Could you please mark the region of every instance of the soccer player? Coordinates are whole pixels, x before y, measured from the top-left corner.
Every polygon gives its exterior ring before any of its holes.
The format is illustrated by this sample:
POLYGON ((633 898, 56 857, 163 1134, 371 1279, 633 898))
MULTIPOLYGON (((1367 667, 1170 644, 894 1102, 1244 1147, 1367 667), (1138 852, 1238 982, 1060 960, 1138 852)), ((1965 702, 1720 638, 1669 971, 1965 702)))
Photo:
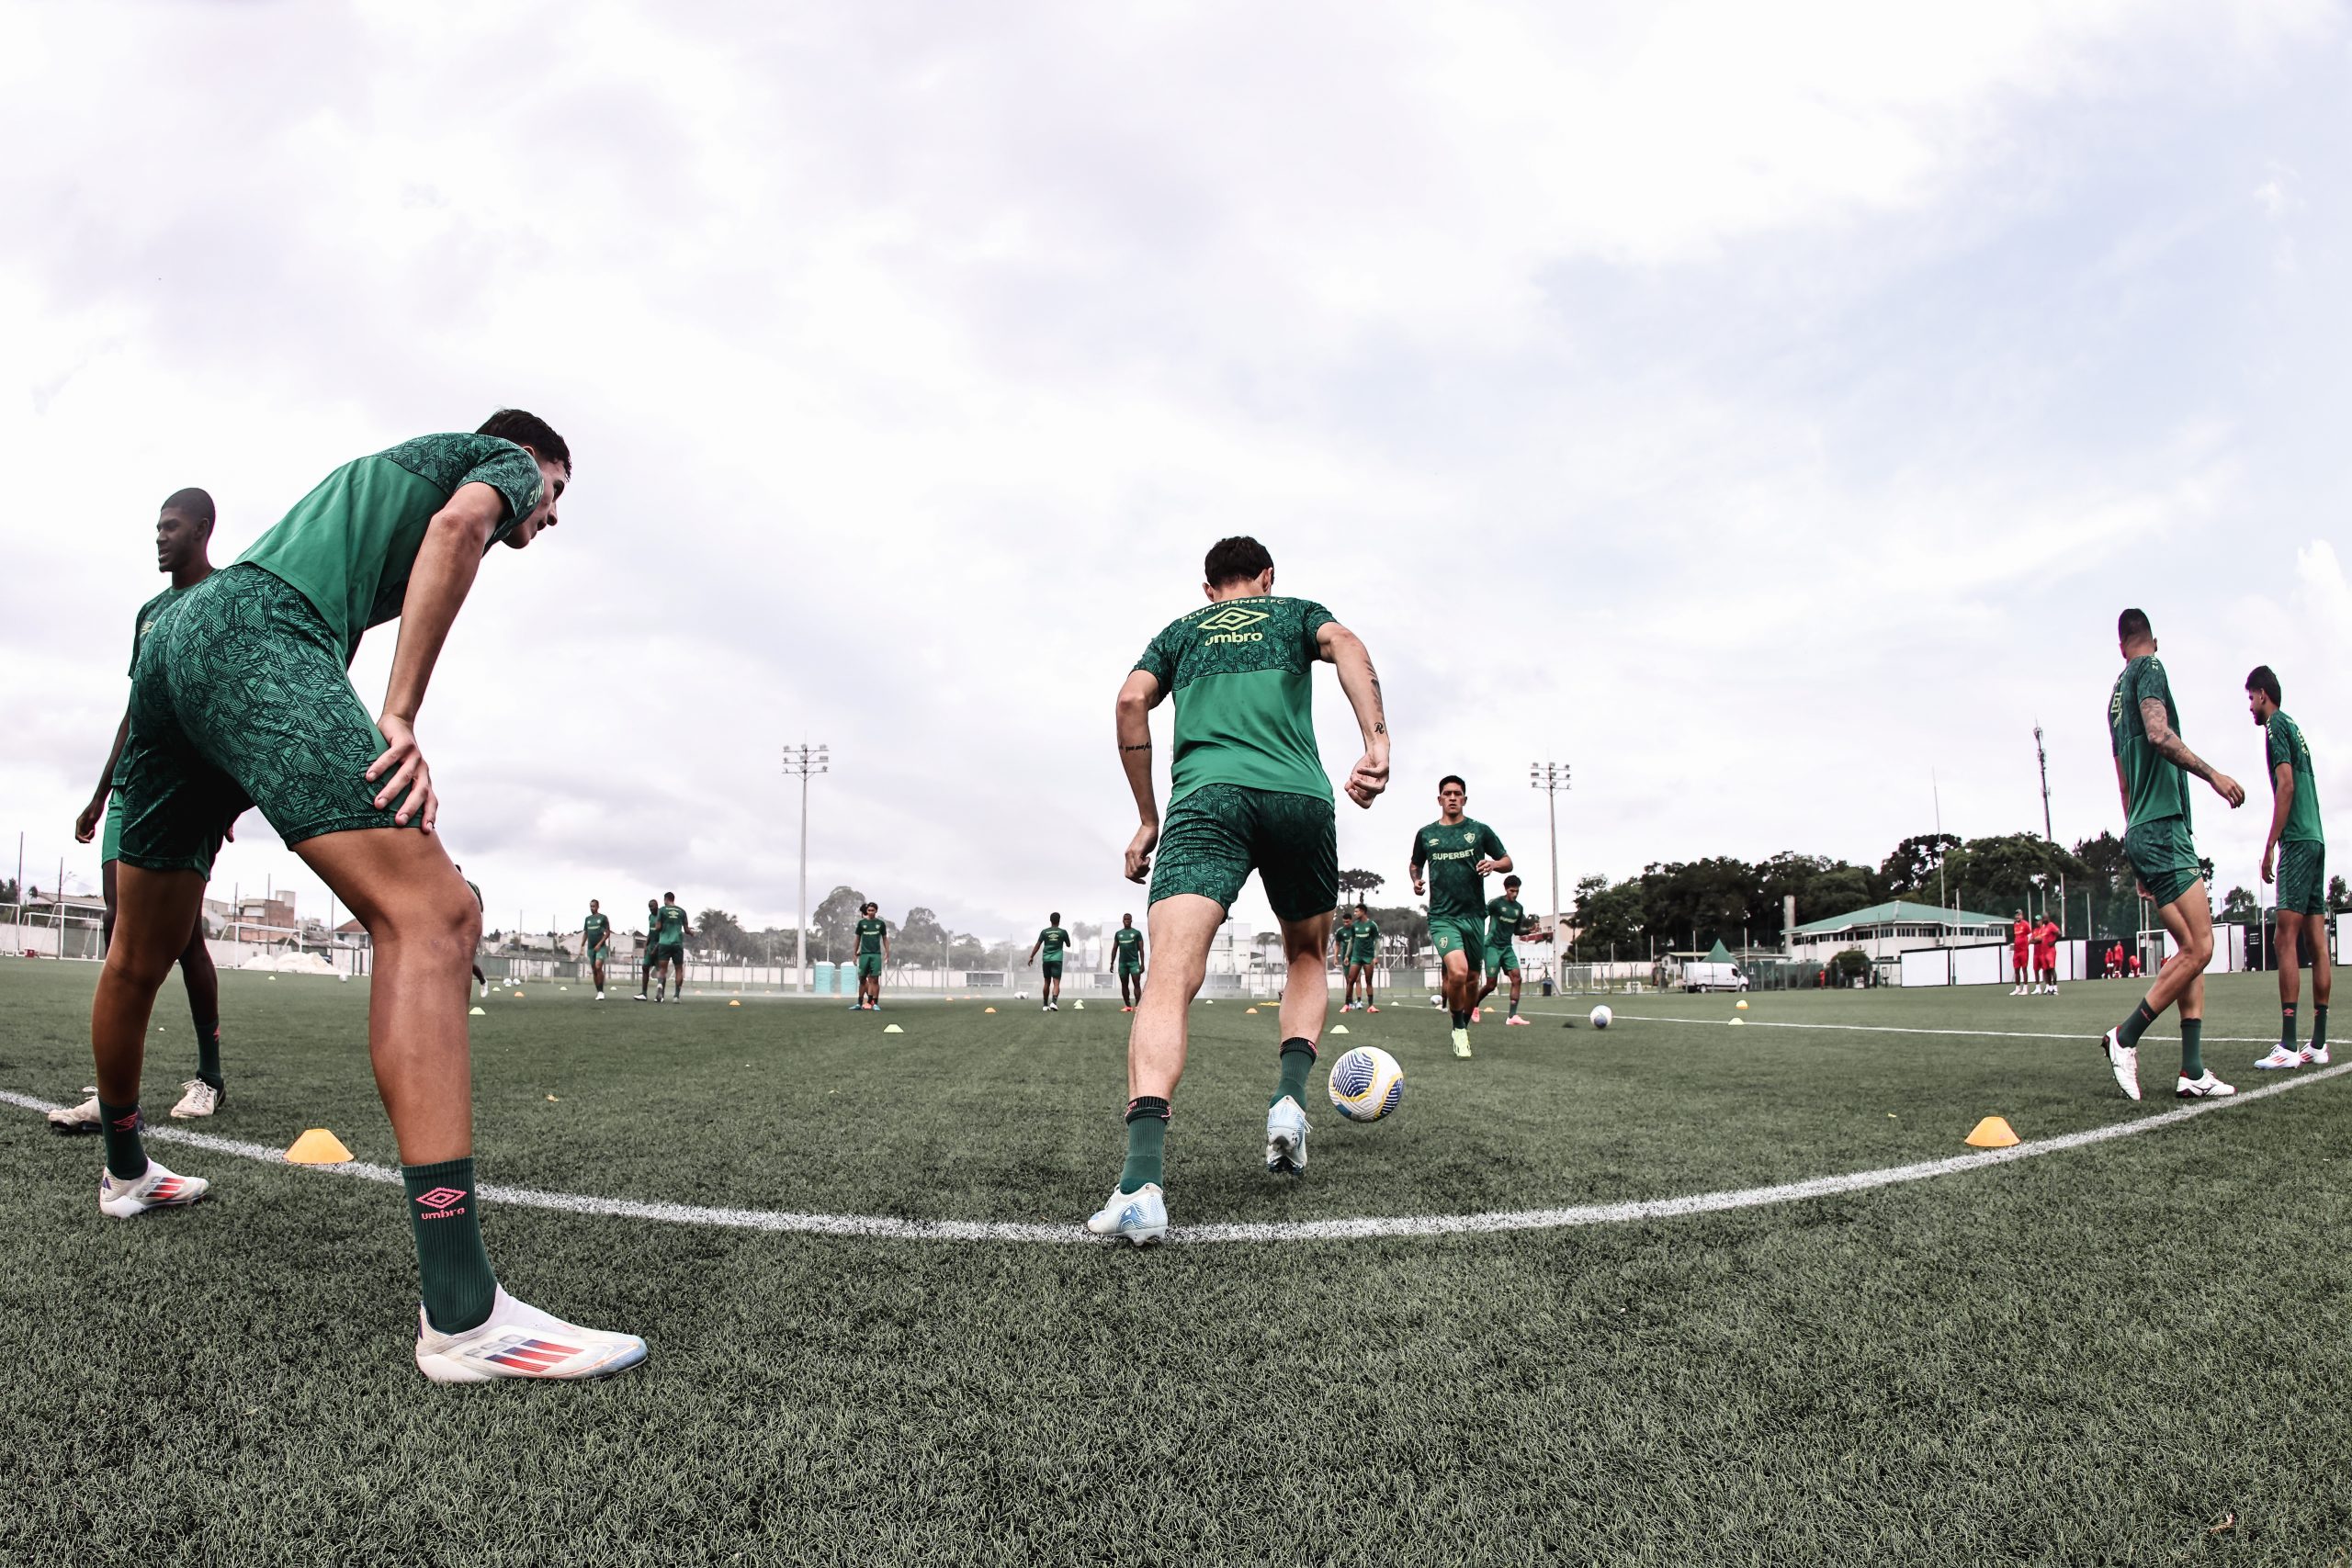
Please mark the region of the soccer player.
POLYGON ((2035 965, 2038 978, 2037 994, 2053 997, 2059 995, 2058 979, 2057 948, 2062 937, 2061 930, 2054 919, 2046 913, 2034 933, 2035 965))
POLYGON ((1036 961, 1041 951, 1044 954, 1041 975, 1041 1010, 1057 1011, 1062 981, 1065 951, 1070 941, 1069 933, 1060 926, 1060 914, 1057 911, 1049 914, 1049 925, 1041 931, 1023 964, 1036 961))
POLYGON ((364 923, 374 943, 369 1041, 377 1084, 396 1136, 422 1285, 414 1362, 435 1382, 600 1376, 637 1364, 646 1352, 637 1337, 579 1328, 515 1301, 498 1284, 481 1239, 473 1153, 464 974, 482 920, 436 833, 439 802, 415 727, 435 664, 484 557, 496 543, 521 549, 549 526, 571 468, 562 439, 537 417, 508 410, 476 433, 423 436, 338 468, 232 565, 188 590, 140 650, 119 778, 124 802, 116 939, 98 982, 91 1023, 107 1158, 97 1197, 103 1213, 121 1219, 203 1198, 209 1183, 170 1172, 143 1150, 139 1100, 144 1041, 154 996, 187 941, 226 823, 250 804, 364 923), (364 631, 396 617, 401 623, 382 711, 372 724, 345 671, 364 631))
POLYGON ((591 966, 595 1000, 605 1000, 605 965, 610 947, 610 919, 600 913, 600 901, 592 897, 582 928, 582 953, 591 966))
MULTIPOLYGON (((461 865, 453 863, 452 870, 458 874, 476 903, 478 916, 486 912, 486 905, 482 892, 477 884, 469 878, 464 878, 461 865)), ((479 938, 475 949, 469 959, 472 980, 480 987, 480 999, 487 999, 487 982, 485 974, 479 964, 479 938)))
POLYGON ((1380 1010, 1374 1003, 1374 976, 1381 931, 1363 903, 1354 905, 1351 919, 1334 931, 1335 949, 1344 969, 1345 987, 1342 1012, 1354 1010, 1375 1013, 1380 1010), (1360 983, 1363 988, 1361 1001, 1356 991, 1360 983))
POLYGON ((670 1001, 682 1000, 685 980, 685 943, 691 933, 684 910, 676 902, 675 892, 665 892, 662 902, 655 910, 652 926, 651 966, 655 980, 653 1002, 663 1000, 662 982, 665 964, 671 971, 670 1001))
POLYGON ((887 923, 878 917, 878 904, 869 901, 862 906, 861 917, 855 925, 856 951, 857 998, 850 1010, 878 1010, 882 975, 887 963, 889 946, 887 923))
POLYGON ((661 904, 659 899, 650 897, 648 903, 648 919, 640 959, 640 989, 636 999, 649 1001, 656 999, 646 993, 654 975, 661 931, 661 904))
POLYGON ((2266 764, 2274 790, 2274 807, 2260 868, 2263 881, 2277 885, 2277 944, 2281 1016, 2280 1043, 2255 1065, 2263 1069, 2328 1064, 2326 1024, 2332 980, 2325 898, 2324 844, 2309 747, 2298 725, 2280 709, 2281 687, 2269 667, 2257 666, 2245 682, 2251 716, 2266 731, 2266 764), (2310 1046, 2299 1050, 2296 1043, 2301 980, 2300 950, 2306 934, 2312 942, 2314 1006, 2310 1046))
POLYGON ((2012 948, 2013 968, 2016 983, 2011 993, 2012 997, 2029 996, 2029 980, 2033 927, 2021 908, 2015 911, 2012 928, 2012 948))
POLYGON ((1362 642, 1318 604, 1273 595, 1274 562, 1258 540, 1238 536, 1219 541, 1205 556, 1205 606, 1177 618, 1152 640, 1122 686, 1116 704, 1117 745, 1141 820, 1123 859, 1128 880, 1150 883, 1148 919, 1154 969, 1133 1020, 1129 1045, 1125 1162, 1115 1190, 1086 1224, 1090 1233, 1158 1242, 1169 1224, 1161 1175, 1170 1101, 1186 1061, 1188 1007, 1203 985, 1211 943, 1253 869, 1280 923, 1288 968, 1280 1010, 1280 1076, 1265 1122, 1268 1170, 1303 1174, 1306 1155, 1306 1087, 1328 1009, 1327 951, 1339 887, 1332 790, 1317 753, 1311 709, 1314 664, 1333 663, 1362 732, 1363 750, 1344 787, 1359 807, 1369 807, 1388 784, 1389 741, 1378 678, 1362 642), (1175 704, 1170 801, 1163 830, 1153 771, 1149 711, 1172 694, 1175 704))
POLYGON ((1511 1026, 1532 1026, 1520 1016, 1522 979, 1515 950, 1515 939, 1528 919, 1520 898, 1522 879, 1514 874, 1505 877, 1503 896, 1486 904, 1487 921, 1485 936, 1487 977, 1477 999, 1480 1003, 1497 988, 1502 976, 1508 972, 1510 983, 1509 1010, 1505 1022, 1511 1026))
POLYGON ((1486 944, 1483 923, 1487 912, 1484 876, 1512 870, 1512 861, 1492 829, 1465 816, 1466 784, 1459 775, 1449 774, 1440 781, 1438 798, 1442 815, 1415 834, 1410 863, 1411 887, 1416 896, 1428 895, 1430 936, 1443 966, 1442 991, 1452 1017, 1453 1054, 1464 1059, 1472 1055, 1467 1031, 1480 994, 1477 988, 1486 944))
MULTIPOLYGON (((135 619, 131 672, 135 676, 140 649, 168 609, 184 593, 213 574, 208 547, 215 519, 215 505, 207 491, 192 488, 176 491, 163 503, 156 525, 157 570, 171 576, 173 585, 142 604, 135 619)), ((199 913, 177 958, 187 997, 198 1043, 198 1070, 168 1113, 176 1120, 211 1116, 226 1098, 221 1066, 217 975, 199 913)), ((114 782, 131 721, 127 706, 94 795, 76 819, 75 840, 85 844, 97 835, 102 817, 101 884, 105 908, 101 942, 110 949, 115 927, 123 800, 114 782)), ((50 1112, 49 1123, 59 1132, 96 1134, 104 1123, 95 1094, 75 1107, 50 1112)))
POLYGON ((2182 1057, 2176 1094, 2183 1099, 2224 1096, 2236 1092, 2202 1065, 2203 974, 2212 953, 2211 906, 2191 835, 2188 775, 2203 778, 2234 810, 2245 798, 2241 785, 2195 756, 2179 735, 2177 716, 2150 623, 2137 608, 2122 611, 2118 623, 2119 649, 2126 666, 2111 692, 2109 720, 2120 794, 2128 822, 2123 849, 2143 896, 2153 899, 2179 950, 2177 961, 2165 964, 2134 1012, 2103 1036, 2101 1043, 2118 1084, 2132 1100, 2141 1099, 2136 1046, 2143 1032, 2169 1005, 2179 1004, 2182 1057))
POLYGON ((1114 964, 1120 983, 1124 1012, 1132 1013, 1143 996, 1144 933, 1135 927, 1132 913, 1123 914, 1122 925, 1113 935, 1114 964))

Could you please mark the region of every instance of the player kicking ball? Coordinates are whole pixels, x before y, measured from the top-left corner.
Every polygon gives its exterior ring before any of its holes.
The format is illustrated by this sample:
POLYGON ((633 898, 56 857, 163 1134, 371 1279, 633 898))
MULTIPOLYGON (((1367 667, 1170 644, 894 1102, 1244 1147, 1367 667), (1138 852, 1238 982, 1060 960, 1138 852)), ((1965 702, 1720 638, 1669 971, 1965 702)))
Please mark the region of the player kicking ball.
POLYGON ((1362 642, 1318 604, 1273 595, 1274 562, 1258 540, 1232 536, 1212 547, 1204 564, 1207 605, 1178 618, 1153 639, 1121 688, 1116 704, 1117 744, 1141 822, 1125 854, 1125 875, 1150 886, 1148 917, 1153 967, 1130 1029, 1125 1161, 1114 1191, 1085 1225, 1090 1232, 1142 1245, 1162 1239, 1169 1223, 1163 1186, 1164 1146, 1172 1098, 1185 1065, 1189 1007, 1204 983, 1211 943, 1253 870, 1280 924, 1288 971, 1280 1007, 1280 1077, 1265 1121, 1268 1171, 1302 1174, 1306 1163, 1306 1089, 1328 1010, 1326 959, 1339 885, 1333 792, 1317 750, 1311 708, 1315 663, 1332 663, 1357 720, 1364 748, 1345 785, 1351 799, 1367 808, 1387 785, 1389 744, 1378 678, 1362 642), (1175 707, 1170 806, 1162 827, 1152 763, 1149 711, 1172 694, 1175 707))
POLYGON ((1461 1059, 1472 1056, 1467 1030, 1477 1004, 1486 942, 1483 924, 1487 914, 1484 876, 1511 870, 1513 863, 1491 828, 1465 817, 1466 784, 1458 774, 1441 779, 1438 793, 1441 817, 1416 833, 1409 864, 1413 894, 1429 897, 1430 939, 1442 962, 1442 997, 1451 1014, 1453 1055, 1461 1059))
POLYGON ((1063 975, 1066 950, 1070 942, 1069 933, 1060 925, 1060 913, 1057 911, 1049 914, 1049 925, 1041 931, 1023 965, 1037 961, 1041 951, 1044 954, 1041 971, 1041 1011, 1057 1011, 1063 975))
POLYGON ((2175 1091, 2180 1099, 2227 1096, 2236 1092, 2201 1064, 2204 974, 2213 951, 2210 901, 2190 832, 2189 774, 2203 779, 2234 809, 2245 796, 2235 781, 2213 769, 2188 748, 2179 734, 2177 715, 2148 618, 2138 609, 2126 609, 2118 619, 2119 647, 2126 666, 2111 693, 2109 719, 2120 794, 2128 822, 2123 849, 2144 897, 2154 900, 2178 949, 2133 1012, 2101 1039, 2118 1086, 2132 1100, 2141 1100, 2136 1047, 2143 1032, 2165 1009, 2177 1003, 2180 1010, 2181 1067, 2175 1091))
POLYGON ((1351 910, 1351 919, 1334 931, 1335 954, 1343 966, 1345 988, 1341 1011, 1360 1010, 1372 1014, 1380 1010, 1374 1003, 1374 977, 1380 935, 1379 927, 1371 919, 1367 907, 1360 901, 1351 910))
POLYGON ((610 947, 610 919, 601 913, 599 900, 592 898, 582 930, 583 956, 590 965, 595 1001, 605 1000, 605 967, 610 947))
POLYGON ((857 998, 849 1010, 879 1010, 879 992, 888 953, 888 923, 878 917, 878 905, 870 901, 862 906, 860 919, 855 923, 857 998))
POLYGON ((2265 729, 2266 770, 2273 781, 2274 807, 2260 867, 2263 881, 2277 886, 2277 946, 2281 1017, 2280 1043, 2255 1066, 2268 1070, 2329 1063, 2325 1029, 2332 981, 2325 899, 2324 843, 2310 750, 2299 726, 2282 711, 2279 681, 2267 666, 2257 666, 2245 682, 2254 723, 2265 729), (2305 935, 2310 937, 2314 998, 2311 1045, 2298 1049, 2297 1037, 2301 981, 2300 954, 2305 935))
POLYGON ((124 801, 117 939, 100 976, 91 1021, 107 1159, 96 1196, 103 1214, 122 1219, 200 1200, 209 1184, 169 1171, 144 1153, 139 1100, 144 1041, 155 994, 187 943, 225 826, 256 804, 282 839, 364 922, 375 953, 368 1034, 377 1083, 396 1136, 422 1290, 414 1362, 435 1382, 599 1377, 637 1364, 646 1353, 639 1337, 569 1325, 507 1295, 492 1269, 481 1236, 473 1152, 466 975, 482 916, 436 835, 439 802, 414 728, 436 659, 491 547, 526 547, 555 517, 571 467, 561 437, 530 414, 503 410, 475 434, 426 435, 337 468, 236 562, 189 590, 139 651, 120 780, 124 801), (372 723, 345 671, 365 630, 396 617, 401 623, 381 716, 372 723))
POLYGON ((1520 897, 1522 879, 1514 874, 1505 877, 1503 896, 1486 904, 1487 921, 1485 936, 1487 957, 1485 986, 1477 999, 1481 1003, 1497 989, 1503 974, 1508 974, 1510 984, 1509 1011, 1505 1021, 1507 1026, 1532 1026, 1520 1014, 1523 981, 1516 954, 1516 938, 1529 922, 1520 897))
POLYGON ((1132 1013, 1142 997, 1145 951, 1144 933, 1135 927, 1132 913, 1123 914, 1121 926, 1113 935, 1114 965, 1120 985, 1124 1012, 1132 1013))
MULTIPOLYGON (((136 675, 139 650, 166 612, 182 595, 213 573, 208 547, 216 515, 211 497, 199 488, 177 491, 163 503, 156 525, 157 570, 170 574, 173 585, 143 604, 135 618, 131 674, 136 675)), ((182 1085, 182 1094, 168 1114, 178 1120, 212 1116, 226 1098, 220 1058, 218 978, 199 912, 178 958, 198 1043, 198 1063, 196 1076, 182 1085)), ((75 839, 85 844, 97 835, 102 818, 101 883, 104 904, 102 943, 110 950, 116 920, 122 797, 113 785, 130 728, 130 712, 126 709, 96 791, 75 822, 75 839)), ((103 1122, 96 1095, 78 1105, 49 1112, 48 1124, 62 1134, 97 1134, 103 1122)))

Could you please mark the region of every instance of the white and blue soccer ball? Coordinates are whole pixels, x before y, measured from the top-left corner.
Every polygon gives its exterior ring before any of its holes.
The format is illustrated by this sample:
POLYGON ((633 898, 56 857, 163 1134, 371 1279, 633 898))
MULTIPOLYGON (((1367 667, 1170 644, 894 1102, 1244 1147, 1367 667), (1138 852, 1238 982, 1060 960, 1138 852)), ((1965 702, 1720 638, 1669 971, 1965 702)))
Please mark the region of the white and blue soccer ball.
POLYGON ((1604 1030, 1611 1026, 1613 1016, 1611 1009, 1604 1004, 1594 1008, 1589 1016, 1591 1026, 1597 1030, 1604 1030))
POLYGON ((1374 1046, 1358 1046, 1349 1051, 1335 1063, 1329 1074, 1328 1089, 1333 1105, 1342 1116, 1356 1122, 1374 1122, 1395 1111, 1401 1100, 1404 1072, 1393 1055, 1374 1046))

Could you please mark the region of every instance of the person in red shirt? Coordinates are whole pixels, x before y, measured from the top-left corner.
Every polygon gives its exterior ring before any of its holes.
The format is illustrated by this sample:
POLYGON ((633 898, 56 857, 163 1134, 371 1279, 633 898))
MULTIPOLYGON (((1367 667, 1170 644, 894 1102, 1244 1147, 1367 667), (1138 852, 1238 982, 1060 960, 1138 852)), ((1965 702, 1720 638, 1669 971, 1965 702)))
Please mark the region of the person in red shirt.
POLYGON ((2034 934, 2036 973, 2040 979, 2039 993, 2053 997, 2058 994, 2057 947, 2061 934, 2056 922, 2046 916, 2034 934))
POLYGON ((2012 929, 2013 974, 2017 982, 2011 994, 2014 998, 2028 995, 2028 980, 2032 927, 2022 909, 2015 911, 2012 929))

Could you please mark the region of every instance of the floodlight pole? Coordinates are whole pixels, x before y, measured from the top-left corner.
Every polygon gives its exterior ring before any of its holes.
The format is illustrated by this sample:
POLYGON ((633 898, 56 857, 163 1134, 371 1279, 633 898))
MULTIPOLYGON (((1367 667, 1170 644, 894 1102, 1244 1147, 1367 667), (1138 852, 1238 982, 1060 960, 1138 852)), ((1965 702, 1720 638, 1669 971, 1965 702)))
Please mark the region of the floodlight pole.
POLYGON ((1570 787, 1570 765, 1546 761, 1531 764, 1531 785, 1547 795, 1551 880, 1552 942, 1555 979, 1565 982, 1565 968, 1561 963, 1562 942, 1560 929, 1560 888, 1556 816, 1556 794, 1570 787))
POLYGON ((810 777, 829 773, 829 748, 822 744, 812 746, 805 742, 783 749, 784 771, 786 776, 799 779, 801 792, 798 899, 796 920, 797 963, 796 988, 806 995, 808 986, 806 925, 808 915, 807 874, 808 785, 810 777))

